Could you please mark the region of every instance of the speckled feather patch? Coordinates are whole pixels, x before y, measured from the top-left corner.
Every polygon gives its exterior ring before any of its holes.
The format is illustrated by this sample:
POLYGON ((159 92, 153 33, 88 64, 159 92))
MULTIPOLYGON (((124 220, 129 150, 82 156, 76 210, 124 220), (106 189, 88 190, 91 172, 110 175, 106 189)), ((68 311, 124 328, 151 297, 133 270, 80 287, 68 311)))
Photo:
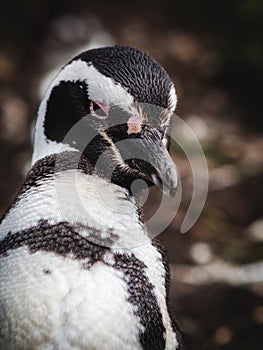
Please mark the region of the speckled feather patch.
MULTIPOLYGON (((63 257, 74 259, 81 260, 80 268, 89 268, 98 262, 102 262, 107 264, 103 259, 106 253, 112 252, 114 262, 111 266, 117 270, 122 272, 124 280, 128 288, 128 302, 135 306, 136 314, 140 321, 144 329, 139 335, 141 345, 144 350, 160 350, 165 349, 165 328, 163 324, 161 312, 156 298, 154 294, 154 287, 148 279, 145 273, 146 265, 132 254, 126 254, 116 253, 108 247, 104 247, 88 241, 73 230, 71 226, 66 222, 50 225, 47 221, 41 220, 38 225, 26 230, 12 234, 10 232, 0 243, 0 255, 5 256, 11 251, 26 245, 32 254, 39 251, 43 251, 57 254, 63 257)), ((49 274, 53 271, 44 271, 45 274, 49 274)))

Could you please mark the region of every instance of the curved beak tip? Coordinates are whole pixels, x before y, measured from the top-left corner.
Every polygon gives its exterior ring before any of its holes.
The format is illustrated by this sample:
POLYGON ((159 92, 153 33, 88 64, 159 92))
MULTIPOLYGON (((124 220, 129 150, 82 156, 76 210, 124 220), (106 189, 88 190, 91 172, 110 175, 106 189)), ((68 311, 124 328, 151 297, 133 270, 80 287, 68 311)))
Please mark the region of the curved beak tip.
POLYGON ((177 190, 177 187, 173 187, 175 188, 170 188, 169 192, 169 196, 172 198, 174 198, 176 194, 177 190))
POLYGON ((169 186, 166 185, 162 186, 161 190, 168 196, 171 198, 174 198, 176 194, 177 190, 177 186, 175 185, 171 185, 169 186))
POLYGON ((163 193, 172 198, 174 198, 176 194, 177 190, 177 174, 172 174, 175 176, 171 177, 165 178, 164 179, 157 176, 156 174, 152 174, 151 176, 152 180, 153 183, 162 190, 163 193))

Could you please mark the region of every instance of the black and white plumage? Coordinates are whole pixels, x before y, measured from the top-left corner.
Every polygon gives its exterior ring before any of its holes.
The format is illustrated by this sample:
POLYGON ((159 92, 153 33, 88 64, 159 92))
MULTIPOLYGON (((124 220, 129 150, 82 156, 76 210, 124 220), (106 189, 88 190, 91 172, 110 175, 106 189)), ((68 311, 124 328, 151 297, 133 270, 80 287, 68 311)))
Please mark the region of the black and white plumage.
POLYGON ((51 84, 40 106, 37 120, 32 167, 16 199, 1 221, 0 232, 0 350, 107 350, 128 349, 169 350, 182 349, 181 335, 171 320, 167 304, 167 299, 169 275, 165 255, 159 243, 149 238, 131 191, 133 180, 141 179, 150 184, 154 183, 173 196, 177 181, 175 168, 166 149, 169 143, 167 132, 176 103, 176 95, 172 81, 161 66, 146 54, 134 48, 115 46, 87 51, 76 57, 63 68, 51 84), (77 181, 77 197, 72 191, 71 177, 77 181), (142 160, 132 157, 135 148, 143 156, 142 160), (156 105, 155 113, 144 104, 156 105), (125 140, 136 141, 127 147, 125 140), (80 122, 81 126, 74 131, 74 126, 80 122), (101 156, 103 166, 98 166, 101 156))

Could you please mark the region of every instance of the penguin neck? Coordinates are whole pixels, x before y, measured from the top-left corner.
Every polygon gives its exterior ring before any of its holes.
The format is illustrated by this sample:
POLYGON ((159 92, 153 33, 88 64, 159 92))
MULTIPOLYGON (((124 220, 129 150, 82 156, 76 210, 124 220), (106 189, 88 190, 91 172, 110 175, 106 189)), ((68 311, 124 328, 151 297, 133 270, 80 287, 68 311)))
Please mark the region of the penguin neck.
POLYGON ((79 157, 78 152, 63 152, 59 156, 55 155, 48 156, 36 163, 29 173, 16 202, 4 218, 1 226, 2 232, 21 231, 38 225, 40 221, 47 221, 51 226, 64 222, 68 223, 71 227, 83 237, 97 244, 119 248, 125 248, 135 246, 149 241, 146 230, 141 220, 136 202, 126 189, 111 183, 106 179, 93 174, 93 167, 86 159, 79 157), (78 167, 74 168, 77 162, 78 167))

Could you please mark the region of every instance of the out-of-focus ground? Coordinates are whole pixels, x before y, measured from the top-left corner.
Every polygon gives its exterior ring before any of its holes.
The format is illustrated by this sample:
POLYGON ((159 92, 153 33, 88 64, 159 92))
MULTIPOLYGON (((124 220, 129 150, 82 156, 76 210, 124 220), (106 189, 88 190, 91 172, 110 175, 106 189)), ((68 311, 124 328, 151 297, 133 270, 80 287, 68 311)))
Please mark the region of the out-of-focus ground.
MULTIPOLYGON (((166 245, 171 265, 171 303, 176 317, 187 336, 190 349, 201 350, 236 350, 263 349, 263 184, 263 137, 262 99, 263 51, 262 31, 263 15, 263 3, 256 0, 228 1, 213 2, 209 1, 134 1, 130 3, 119 1, 49 1, 14 1, 1 3, 0 24, 0 212, 2 215, 14 197, 28 169, 32 150, 31 141, 31 125, 35 116, 41 93, 54 71, 81 50, 89 47, 116 43, 133 45, 146 51, 160 61, 175 82, 179 99, 177 114, 188 123, 197 136, 204 149, 208 165, 210 178, 208 197, 202 214, 196 224, 185 234, 178 233, 191 198, 191 169, 183 152, 176 144, 172 145, 173 158, 179 169, 182 182, 183 196, 182 203, 174 220, 160 237, 166 245)), ((153 189, 146 207, 146 214, 150 215, 158 207, 159 191, 153 189)))

